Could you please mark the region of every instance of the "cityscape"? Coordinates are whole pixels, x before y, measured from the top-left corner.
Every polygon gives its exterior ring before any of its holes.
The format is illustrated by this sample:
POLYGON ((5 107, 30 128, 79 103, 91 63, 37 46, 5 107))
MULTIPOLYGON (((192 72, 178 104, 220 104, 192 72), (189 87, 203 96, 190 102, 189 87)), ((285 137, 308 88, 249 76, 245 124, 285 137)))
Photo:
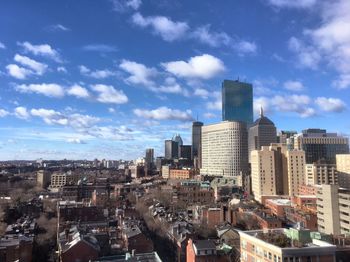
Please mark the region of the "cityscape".
POLYGON ((345 262, 350 261, 350 128, 348 114, 350 78, 350 2, 346 0, 293 0, 219 1, 146 0, 36 1, 14 0, 0 2, 0 206, 0 262, 120 262, 125 261, 164 262, 239 262, 345 262))

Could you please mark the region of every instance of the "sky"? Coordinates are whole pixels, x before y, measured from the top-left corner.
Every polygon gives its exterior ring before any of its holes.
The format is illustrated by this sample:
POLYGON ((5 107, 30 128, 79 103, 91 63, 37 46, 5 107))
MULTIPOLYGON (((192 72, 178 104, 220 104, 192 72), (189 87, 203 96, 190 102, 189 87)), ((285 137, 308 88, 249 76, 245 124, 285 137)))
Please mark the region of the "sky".
POLYGON ((346 0, 225 0, 218 1, 200 0, 73 0, 47 1, 5 0, 0 2, 0 160, 66 159, 133 159, 143 156, 146 148, 155 148, 155 155, 163 155, 164 141, 179 132, 186 144, 191 144, 191 122, 197 119, 207 124, 221 122, 221 84, 224 79, 239 79, 253 84, 255 119, 262 105, 266 116, 274 122, 278 130, 301 130, 307 128, 322 128, 348 136, 350 132, 349 114, 350 80, 350 2, 346 0))

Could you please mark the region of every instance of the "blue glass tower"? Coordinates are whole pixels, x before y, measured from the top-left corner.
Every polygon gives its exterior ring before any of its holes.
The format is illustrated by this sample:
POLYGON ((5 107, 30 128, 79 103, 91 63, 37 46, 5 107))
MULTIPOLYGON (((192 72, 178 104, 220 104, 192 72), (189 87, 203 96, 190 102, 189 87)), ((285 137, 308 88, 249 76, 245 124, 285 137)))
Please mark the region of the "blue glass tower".
POLYGON ((238 121, 245 122, 249 127, 253 122, 253 90, 252 85, 248 83, 244 83, 237 80, 224 80, 222 84, 222 121, 238 121))

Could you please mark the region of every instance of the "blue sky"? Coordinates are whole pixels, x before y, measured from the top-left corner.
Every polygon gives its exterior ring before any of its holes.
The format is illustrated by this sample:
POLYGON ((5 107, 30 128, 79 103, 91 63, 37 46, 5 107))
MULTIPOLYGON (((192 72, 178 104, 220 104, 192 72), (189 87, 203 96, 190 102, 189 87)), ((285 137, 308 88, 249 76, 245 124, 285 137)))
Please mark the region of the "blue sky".
POLYGON ((346 0, 237 0, 233 1, 121 0, 29 1, 9 0, 0 2, 0 159, 91 159, 95 158, 118 159, 132 159, 144 155, 145 148, 154 147, 157 155, 163 155, 163 141, 180 132, 186 144, 190 142, 191 121, 197 118, 205 123, 215 123, 221 120, 221 106, 220 87, 223 79, 239 79, 253 83, 255 113, 261 105, 280 130, 300 130, 310 127, 319 127, 346 135, 350 134, 348 103, 350 96, 350 2, 346 0))

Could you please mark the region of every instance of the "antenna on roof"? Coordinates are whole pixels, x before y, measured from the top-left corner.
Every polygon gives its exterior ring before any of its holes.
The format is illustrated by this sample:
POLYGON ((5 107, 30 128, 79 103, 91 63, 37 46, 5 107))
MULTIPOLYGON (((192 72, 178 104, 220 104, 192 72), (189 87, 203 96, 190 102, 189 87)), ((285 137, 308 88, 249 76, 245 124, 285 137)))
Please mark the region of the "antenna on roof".
POLYGON ((263 117, 264 116, 263 107, 261 105, 260 110, 260 117, 263 117))

